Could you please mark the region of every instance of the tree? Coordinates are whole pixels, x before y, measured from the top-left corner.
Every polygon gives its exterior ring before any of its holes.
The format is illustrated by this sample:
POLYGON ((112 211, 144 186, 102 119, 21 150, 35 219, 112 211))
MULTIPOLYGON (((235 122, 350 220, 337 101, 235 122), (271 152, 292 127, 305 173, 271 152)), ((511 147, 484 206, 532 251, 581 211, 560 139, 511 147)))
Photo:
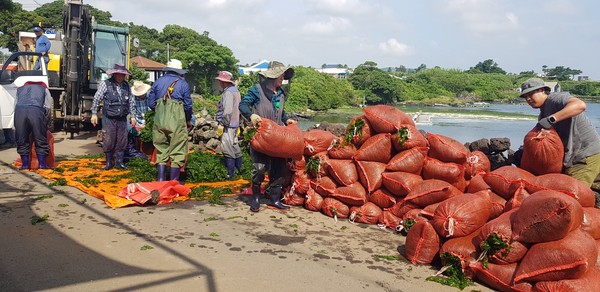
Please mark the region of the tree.
POLYGON ((546 74, 549 79, 555 79, 559 81, 572 80, 576 74, 577 75, 578 75, 582 73, 582 71, 577 69, 572 69, 568 67, 560 66, 556 66, 558 67, 547 69, 545 70, 546 74))
POLYGON ((377 68, 376 67, 376 63, 368 61, 358 66, 350 76, 349 80, 356 90, 363 90, 368 93, 372 93, 366 95, 367 103, 372 104, 384 103, 387 104, 392 103, 401 99, 400 94, 400 89, 397 83, 397 79, 393 78, 387 73, 377 68))
POLYGON ((427 68, 428 67, 424 64, 421 64, 420 66, 416 68, 416 72, 418 72, 427 68))
POLYGON ((475 66, 470 68, 467 72, 470 73, 493 73, 506 74, 506 71, 499 67, 498 64, 491 59, 489 59, 482 62, 480 62, 476 65, 475 66))

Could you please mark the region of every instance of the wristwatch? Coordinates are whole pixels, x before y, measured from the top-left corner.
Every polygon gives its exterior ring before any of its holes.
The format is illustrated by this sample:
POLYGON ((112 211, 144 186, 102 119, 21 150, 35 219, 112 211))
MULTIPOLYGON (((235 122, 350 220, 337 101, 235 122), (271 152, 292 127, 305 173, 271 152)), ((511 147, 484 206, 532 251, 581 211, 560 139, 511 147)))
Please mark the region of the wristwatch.
POLYGON ((552 124, 556 123, 556 119, 553 115, 548 118, 548 119, 551 124, 552 124))

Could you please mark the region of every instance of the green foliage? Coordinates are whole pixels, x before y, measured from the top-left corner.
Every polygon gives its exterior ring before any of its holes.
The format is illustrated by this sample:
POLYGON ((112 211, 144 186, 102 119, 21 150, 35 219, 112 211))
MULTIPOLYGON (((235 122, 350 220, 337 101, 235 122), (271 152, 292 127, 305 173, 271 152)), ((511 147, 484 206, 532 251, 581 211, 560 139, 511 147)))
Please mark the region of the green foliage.
MULTIPOLYGON (((223 195, 234 193, 230 188, 216 188, 205 186, 200 186, 191 189, 192 191, 189 196, 197 200, 207 200, 210 204, 217 205, 225 205, 222 199, 223 195)), ((210 217, 204 220, 209 222, 210 217)), ((217 219, 212 219, 215 220, 217 219)))
POLYGON ((145 127, 141 129, 140 134, 140 140, 143 142, 147 143, 151 143, 153 140, 153 135, 152 130, 154 121, 155 111, 151 110, 149 110, 145 113, 144 118, 146 124, 145 127))
POLYGON ((36 224, 44 222, 48 220, 50 215, 46 214, 41 217, 40 217, 36 215, 31 216, 31 220, 30 221, 32 225, 36 225, 36 224))
POLYGON ((506 74, 506 71, 499 67, 498 64, 491 59, 489 59, 482 62, 480 62, 476 65, 475 66, 470 68, 467 72, 470 73, 491 73, 506 74))
POLYGON ((149 75, 146 71, 137 67, 137 63, 132 63, 130 67, 130 70, 132 74, 130 80, 131 84, 130 84, 132 87, 134 79, 135 80, 139 80, 140 81, 147 82, 149 75))
POLYGON ((350 84, 346 80, 334 78, 333 76, 323 73, 318 72, 314 69, 301 66, 294 67, 295 75, 292 82, 288 100, 286 104, 286 111, 301 111, 307 109, 319 111, 320 110, 334 109, 344 105, 349 104, 352 100, 356 99, 357 94, 350 84))
POLYGON ((463 273, 461 261, 458 257, 454 256, 449 253, 442 253, 440 256, 443 262, 445 262, 447 269, 442 273, 448 277, 435 276, 431 276, 426 278, 426 280, 436 282, 445 285, 457 288, 461 290, 471 285, 472 283, 463 273))
POLYGON ((368 104, 376 104, 380 103, 389 104, 398 101, 402 101, 400 88, 399 84, 400 80, 385 72, 375 67, 377 65, 372 62, 366 62, 356 68, 349 78, 349 80, 356 90, 364 90, 366 100, 368 104))
POLYGON ((559 81, 571 80, 574 76, 582 73, 582 71, 577 69, 572 69, 568 67, 560 66, 559 66, 552 68, 548 68, 544 67, 543 70, 546 74, 547 78, 552 79, 550 80, 555 79, 559 81))
POLYGON ((149 160, 143 159, 135 158, 130 160, 127 164, 128 168, 130 171, 122 177, 130 179, 128 183, 146 182, 155 181, 157 177, 157 172, 156 167, 151 164, 149 160))
POLYGON ((508 243, 503 241, 496 233, 492 233, 494 234, 489 235, 485 240, 480 243, 480 246, 485 254, 485 256, 483 256, 483 267, 487 267, 488 260, 488 256, 496 253, 499 251, 507 249, 509 247, 508 243))
POLYGON ((66 186, 67 184, 67 183, 66 179, 62 178, 59 178, 57 179, 53 182, 49 184, 50 187, 57 186, 66 186))
MULTIPOLYGON (((212 182, 223 181, 228 174, 223 162, 223 157, 211 153, 195 151, 189 154, 186 169, 186 181, 191 182, 212 182)), ((242 170, 242 177, 247 179, 250 178, 250 173, 252 168, 251 159, 246 148, 242 153, 242 159, 243 163, 242 170)))

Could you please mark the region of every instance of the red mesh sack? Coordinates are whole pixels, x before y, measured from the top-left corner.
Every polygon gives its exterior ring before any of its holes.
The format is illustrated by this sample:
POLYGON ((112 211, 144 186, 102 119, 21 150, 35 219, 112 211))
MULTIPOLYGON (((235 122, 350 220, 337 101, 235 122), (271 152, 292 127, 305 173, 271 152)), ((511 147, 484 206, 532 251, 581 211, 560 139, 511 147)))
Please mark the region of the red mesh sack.
POLYGON ((515 166, 503 166, 499 168, 488 173, 483 174, 484 181, 489 185, 492 191, 506 199, 510 199, 518 188, 524 185, 524 180, 532 179, 534 175, 527 171, 522 169, 515 166))
MULTIPOLYGON (((46 132, 49 148, 49 152, 45 159, 46 165, 54 169, 57 165, 55 160, 54 147, 54 138, 52 132, 48 131, 46 132)), ((30 142, 31 146, 30 157, 30 169, 35 170, 39 169, 39 162, 37 156, 35 148, 35 144, 33 140, 33 136, 30 134, 30 142)), ((19 168, 22 164, 19 156, 17 159, 17 165, 19 168)))
POLYGON ((415 174, 403 172, 385 172, 381 175, 382 177, 383 185, 393 194, 397 196, 406 196, 416 186, 420 184, 423 180, 421 176, 415 174))
POLYGON ((473 177, 468 181, 468 185, 466 191, 466 192, 471 193, 487 189, 491 189, 491 188, 485 181, 483 177, 483 173, 479 173, 473 177))
POLYGON ((311 180, 311 188, 313 189, 319 194, 324 197, 330 196, 337 188, 338 187, 334 180, 327 176, 324 176, 317 179, 315 179, 311 180))
POLYGON ((307 159, 305 169, 308 174, 315 178, 317 177, 324 176, 328 174, 328 166, 327 161, 328 163, 329 158, 326 151, 315 154, 307 159))
POLYGON ((441 180, 433 179, 427 179, 429 180, 424 180, 414 187, 407 195, 404 199, 404 201, 413 203, 419 206, 424 207, 436 203, 443 201, 451 197, 463 194, 461 191, 447 182, 441 180))
POLYGON ((430 264, 437 255, 440 247, 440 238, 431 224, 427 221, 420 221, 415 224, 408 232, 405 242, 405 256, 412 264, 430 264))
POLYGON ((303 155, 300 159, 294 160, 290 160, 292 161, 288 163, 288 168, 289 170, 294 172, 299 171, 304 171, 306 166, 306 160, 304 156, 303 155))
POLYGON ((352 160, 347 160, 329 159, 327 163, 328 165, 328 171, 330 175, 335 181, 341 185, 347 186, 352 184, 358 181, 358 173, 354 163, 352 160))
POLYGON ((430 222, 429 218, 426 218, 423 214, 423 210, 421 209, 409 209, 401 218, 400 226, 401 231, 407 232, 418 222, 423 221, 430 222))
POLYGON ((306 155, 312 155, 320 152, 327 151, 332 145, 337 138, 334 134, 328 131, 316 129, 312 129, 304 133, 304 140, 305 144, 304 153, 306 155))
POLYGON ((396 151, 401 151, 409 149, 416 147, 428 147, 428 142, 424 135, 414 126, 408 125, 402 125, 400 129, 391 136, 392 145, 396 151))
POLYGON ((255 134, 251 140, 250 143, 254 150, 272 157, 299 159, 301 158, 304 152, 304 139, 303 134, 296 124, 285 126, 278 125, 273 121, 269 119, 263 118, 255 134), (277 145, 277 147, 272 146, 277 145))
POLYGON ((482 191, 487 191, 491 201, 492 205, 491 211, 490 220, 496 218, 504 212, 505 205, 507 201, 503 198, 494 193, 490 190, 484 190, 482 191))
POLYGON ((324 198, 323 201, 322 205, 321 212, 327 216, 334 218, 347 218, 349 214, 349 207, 335 198, 329 198, 324 198))
POLYGON ((443 202, 439 202, 439 203, 432 204, 425 207, 421 210, 421 215, 428 218, 428 219, 432 219, 434 215, 435 209, 443 202))
POLYGON ((402 200, 402 201, 397 202, 395 205, 388 209, 391 212, 396 216, 402 218, 406 212, 407 212, 412 209, 419 209, 421 208, 417 205, 413 203, 402 200))
POLYGON ((408 125, 415 126, 414 122, 410 116, 399 109, 388 105, 375 105, 373 106, 366 107, 362 109, 362 110, 369 123, 376 133, 394 133, 404 125, 408 125))
POLYGON ((523 153, 520 163, 520 167, 530 172, 535 175, 539 175, 551 173, 560 173, 563 167, 564 147, 562 142, 557 132, 553 129, 547 130, 536 127, 526 134, 523 144, 523 153))
POLYGON ((305 201, 305 197, 303 194, 299 194, 293 191, 293 188, 288 188, 284 193, 282 198, 284 203, 291 206, 303 206, 305 201))
POLYGON ((430 148, 428 154, 428 156, 439 160, 445 162, 453 162, 461 165, 465 163, 467 155, 469 151, 463 144, 458 141, 446 136, 438 134, 428 133, 427 138, 430 148))
POLYGON ((591 267, 583 276, 577 279, 573 279, 554 281, 544 281, 535 283, 533 291, 540 292, 571 292, 594 291, 600 291, 600 267, 591 267))
POLYGON ((443 238, 451 238, 465 236, 473 232, 481 227, 487 222, 491 212, 491 202, 488 196, 479 193, 471 194, 466 194, 452 197, 444 201, 435 209, 434 216, 432 220, 432 224, 438 233, 443 238))
POLYGON ((445 181, 451 184, 461 191, 466 191, 467 183, 464 177, 464 166, 451 162, 443 162, 434 158, 426 157, 424 163, 422 173, 423 179, 437 179, 445 181))
POLYGON ((366 189, 368 193, 372 193, 374 191, 378 189, 382 186, 382 174, 385 170, 386 164, 381 162, 361 161, 356 161, 356 167, 358 172, 359 180, 366 189))
POLYGON ((584 214, 584 218, 581 227, 581 229, 591 235, 596 240, 600 239, 600 209, 592 207, 583 208, 584 214))
POLYGON ((400 225, 401 218, 398 217, 388 210, 383 209, 380 219, 379 224, 381 224, 392 230, 398 231, 398 228, 400 225))
POLYGON ((513 285, 514 281, 514 274, 517 267, 517 263, 501 265, 490 263, 484 268, 481 262, 474 262, 469 263, 469 268, 472 272, 475 278, 495 290, 500 291, 521 291, 526 292, 531 291, 532 287, 530 283, 518 283, 513 285))
POLYGON ((523 200, 529 196, 531 194, 523 187, 519 187, 512 198, 505 202, 504 212, 515 209, 521 206, 523 200))
POLYGON ((356 116, 348 124, 344 138, 344 141, 353 143, 357 147, 359 147, 367 140, 373 135, 369 122, 365 116, 356 116))
POLYGON ((359 206, 364 205, 367 201, 367 194, 365 188, 358 182, 351 184, 353 185, 338 187, 331 195, 331 197, 335 198, 347 205, 354 206, 359 206))
POLYGON ((350 143, 350 144, 343 143, 341 144, 334 144, 327 152, 329 157, 335 159, 352 159, 354 155, 355 155, 357 150, 355 145, 350 143))
POLYGON ((465 173, 465 179, 469 180, 481 172, 485 173, 490 172, 491 168, 491 164, 486 154, 480 151, 474 151, 467 154, 466 161, 464 165, 465 173))
POLYGON ((366 141, 363 144, 354 156, 354 160, 369 161, 381 162, 387 164, 392 156, 392 147, 389 133, 385 133, 383 134, 378 134, 371 137, 366 141))
POLYGON ((382 209, 376 205, 370 202, 368 202, 361 206, 354 206, 350 208, 349 221, 356 222, 368 224, 377 224, 379 221, 382 214, 382 209))
POLYGON ((293 191, 299 194, 306 194, 306 193, 310 187, 310 185, 311 181, 308 175, 305 171, 298 171, 293 173, 292 180, 292 185, 293 191))
MULTIPOLYGON (((460 260, 462 269, 466 276, 472 279, 472 276, 468 267, 469 262, 474 261, 478 258, 478 256, 480 249, 475 238, 479 235, 479 229, 468 235, 454 238, 450 239, 443 243, 439 253, 444 254, 450 255, 460 260)), ((443 259, 447 258, 445 257, 441 257, 443 265, 448 265, 452 263, 448 263, 443 259)))
POLYGON ((489 261, 496 264, 507 264, 516 263, 524 257, 528 249, 527 245, 517 241, 513 241, 512 238, 511 217, 514 217, 515 210, 511 210, 488 222, 481 228, 481 231, 477 239, 477 245, 480 246, 482 242, 486 242, 484 250, 489 261), (501 248, 498 242, 499 239, 505 247, 501 248))
POLYGON ((598 258, 598 250, 595 240, 588 234, 578 229, 571 232, 562 239, 554 241, 538 243, 531 246, 529 250, 518 266, 515 275, 515 282, 524 281, 534 282, 543 281, 560 281, 568 279, 577 279, 582 277, 590 268, 595 266, 598 258))
POLYGON ((562 239, 571 231, 579 228, 583 220, 583 209, 579 203, 573 198, 562 193, 550 190, 544 190, 532 194, 524 199, 512 220, 513 240, 531 243, 554 241, 562 239))
POLYGON ((427 148, 421 147, 415 147, 398 153, 392 157, 388 163, 387 162, 386 170, 392 172, 399 171, 411 173, 418 175, 420 175, 422 170, 425 157, 427 152, 427 148))
POLYGON ((322 205, 324 200, 322 196, 312 189, 309 189, 306 194, 306 197, 304 203, 304 207, 309 210, 312 211, 319 211, 322 209, 322 205))
POLYGON ((397 203, 397 201, 396 197, 389 192, 385 187, 381 187, 370 194, 368 200, 373 203, 382 208, 389 208, 393 206, 397 203))
POLYGON ((545 174, 530 178, 525 182, 525 186, 528 192, 533 193, 542 190, 549 190, 547 189, 558 191, 566 194, 574 198, 584 207, 593 207, 595 204, 595 196, 590 187, 577 179, 565 174, 555 173, 550 174, 545 174))

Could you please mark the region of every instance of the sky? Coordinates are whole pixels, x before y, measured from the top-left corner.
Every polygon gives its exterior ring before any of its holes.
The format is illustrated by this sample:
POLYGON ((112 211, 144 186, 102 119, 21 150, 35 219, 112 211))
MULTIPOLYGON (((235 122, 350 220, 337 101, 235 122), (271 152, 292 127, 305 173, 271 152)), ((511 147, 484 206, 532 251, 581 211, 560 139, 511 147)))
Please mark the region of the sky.
MULTIPOLYGON (((277 60, 292 66, 310 66, 320 68, 322 64, 343 64, 353 68, 367 61, 373 61, 380 67, 400 67, 415 68, 424 63, 429 69, 438 66, 442 68, 466 70, 490 58, 507 72, 517 74, 524 71, 542 72, 544 64, 550 68, 562 66, 580 70, 592 80, 600 80, 600 16, 600 1, 594 0, 333 0, 200 0, 178 1, 152 0, 84 0, 84 4, 89 4, 99 9, 110 12, 113 20, 140 25, 161 30, 166 24, 175 24, 193 29, 201 33, 206 30, 214 41, 229 48, 242 65, 256 63, 262 60, 277 60)), ((14 0, 29 11, 51 0, 14 0)))

